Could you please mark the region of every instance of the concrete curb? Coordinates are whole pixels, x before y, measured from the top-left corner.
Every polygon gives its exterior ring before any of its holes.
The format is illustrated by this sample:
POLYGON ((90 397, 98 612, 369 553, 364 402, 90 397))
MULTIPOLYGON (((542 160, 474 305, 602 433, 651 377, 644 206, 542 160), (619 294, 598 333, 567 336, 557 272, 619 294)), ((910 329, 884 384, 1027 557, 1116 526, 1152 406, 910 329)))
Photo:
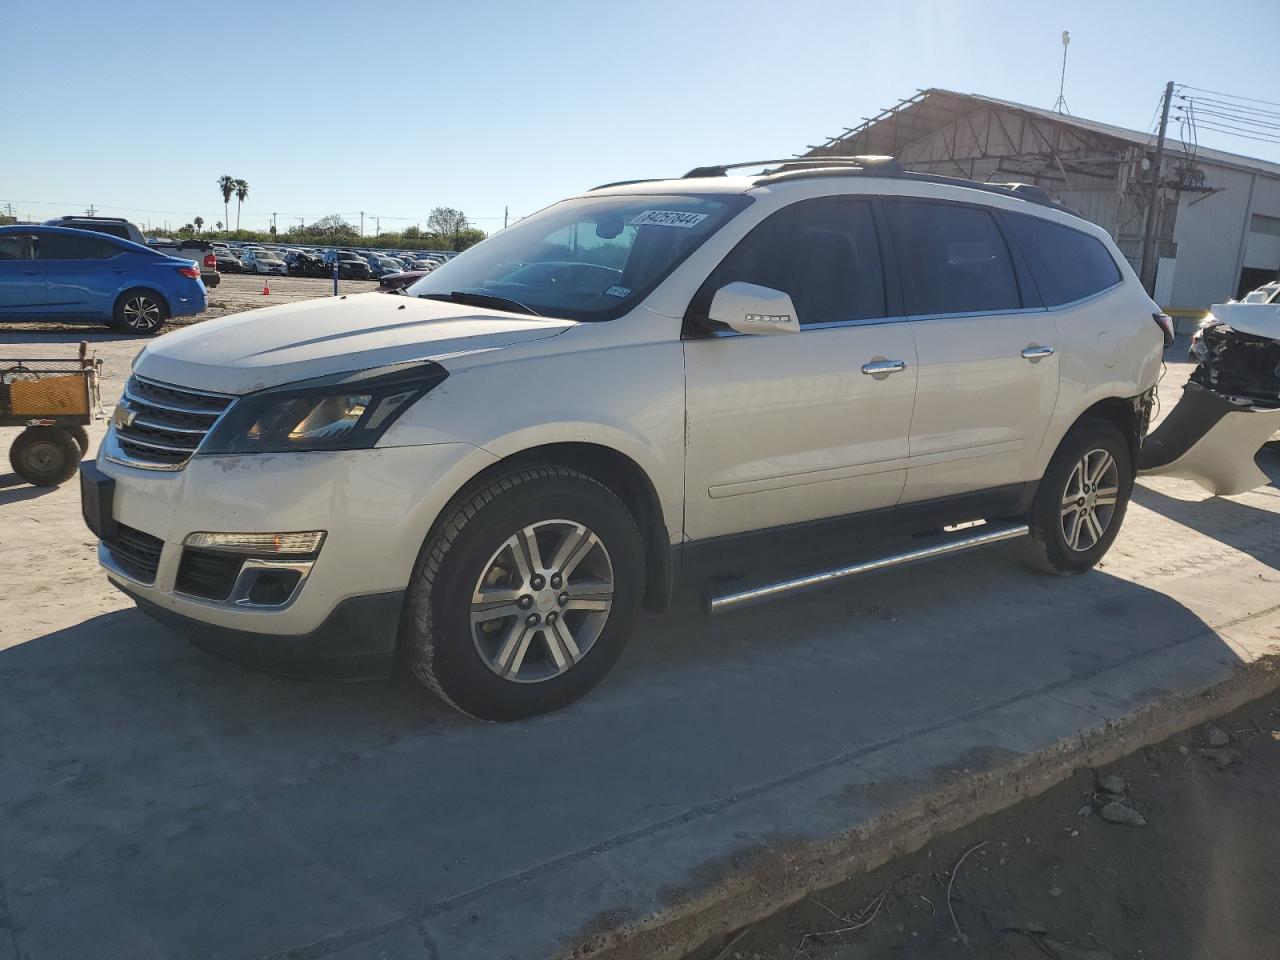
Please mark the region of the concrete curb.
MULTIPOLYGON (((935 838, 1043 792, 1082 768, 1100 766, 1225 714, 1280 687, 1280 655, 1269 655, 1235 665, 1226 679, 1175 693, 1164 691, 1119 719, 1103 721, 1027 754, 967 758, 967 772, 957 776, 941 773, 929 782, 912 781, 909 800, 822 842, 781 839, 734 860, 733 866, 707 888, 683 891, 667 908, 642 919, 624 922, 607 931, 598 930, 557 955, 565 960, 677 960, 703 944, 762 919, 856 873, 870 871, 899 856, 914 852, 935 838)), ((1274 611, 1265 611, 1247 620, 1259 620, 1274 611)))

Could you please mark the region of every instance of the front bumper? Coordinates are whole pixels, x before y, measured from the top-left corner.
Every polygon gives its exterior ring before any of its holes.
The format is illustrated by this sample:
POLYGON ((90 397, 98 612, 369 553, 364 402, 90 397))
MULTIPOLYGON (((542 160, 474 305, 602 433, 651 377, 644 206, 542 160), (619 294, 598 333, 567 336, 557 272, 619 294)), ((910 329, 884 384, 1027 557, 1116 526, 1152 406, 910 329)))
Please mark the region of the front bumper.
POLYGON ((350 598, 341 602, 317 629, 299 636, 271 636, 210 624, 151 602, 132 587, 113 581, 114 585, 133 599, 141 611, 180 633, 201 649, 237 662, 289 676, 350 680, 388 676, 394 663, 395 644, 404 598, 404 590, 350 598))
POLYGON ((496 458, 467 443, 452 443, 320 453, 211 457, 195 457, 178 471, 149 471, 108 460, 110 434, 97 463, 85 472, 113 481, 109 509, 112 522, 144 536, 155 548, 147 571, 119 561, 119 538, 108 532, 99 557, 110 581, 134 599, 147 614, 176 627, 200 645, 230 657, 288 673, 338 675, 373 672, 395 649, 401 604, 424 538, 453 491, 496 458), (287 605, 254 607, 194 596, 177 589, 185 539, 193 532, 274 533, 325 530, 325 539, 305 578, 287 605))

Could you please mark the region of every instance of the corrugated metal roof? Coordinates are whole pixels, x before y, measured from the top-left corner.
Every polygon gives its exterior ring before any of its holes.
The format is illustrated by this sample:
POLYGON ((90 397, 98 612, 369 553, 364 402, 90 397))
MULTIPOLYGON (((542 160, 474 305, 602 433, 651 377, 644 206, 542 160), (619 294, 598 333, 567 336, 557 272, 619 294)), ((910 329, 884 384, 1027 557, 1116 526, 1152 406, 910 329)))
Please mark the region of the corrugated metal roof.
MULTIPOLYGON (((1155 135, 984 95, 961 93, 940 88, 930 88, 837 137, 814 152, 825 152, 839 143, 860 137, 872 144, 880 139, 875 128, 884 124, 892 117, 909 116, 908 132, 917 140, 955 122, 954 106, 962 100, 978 105, 991 105, 1114 139, 1123 143, 1143 146, 1155 143, 1155 135)), ((1166 148, 1194 156, 1198 161, 1280 177, 1280 164, 1170 139, 1166 148)), ((896 138, 899 124, 895 122, 892 136, 896 138)))

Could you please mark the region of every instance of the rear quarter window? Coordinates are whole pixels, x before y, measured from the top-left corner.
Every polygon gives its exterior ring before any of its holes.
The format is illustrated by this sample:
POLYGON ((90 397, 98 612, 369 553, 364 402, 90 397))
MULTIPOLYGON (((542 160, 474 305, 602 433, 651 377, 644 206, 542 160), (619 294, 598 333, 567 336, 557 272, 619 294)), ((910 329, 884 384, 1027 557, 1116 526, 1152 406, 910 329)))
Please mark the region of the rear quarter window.
POLYGON ((1031 271, 1046 306, 1059 306, 1094 295, 1119 283, 1123 276, 1107 248, 1100 240, 1081 231, 1039 218, 1005 212, 1004 218, 1031 271))

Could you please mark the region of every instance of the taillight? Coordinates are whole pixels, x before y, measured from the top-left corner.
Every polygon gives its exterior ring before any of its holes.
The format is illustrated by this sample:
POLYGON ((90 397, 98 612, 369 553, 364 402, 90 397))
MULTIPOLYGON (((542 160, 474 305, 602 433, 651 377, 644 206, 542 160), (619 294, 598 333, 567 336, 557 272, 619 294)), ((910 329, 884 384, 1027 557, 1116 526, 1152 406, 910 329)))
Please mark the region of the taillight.
POLYGON ((200 270, 193 265, 189 266, 182 266, 177 268, 179 273, 187 277, 195 279, 199 279, 201 275, 200 270))
POLYGON ((1163 313, 1153 313, 1152 318, 1161 329, 1163 333, 1164 345, 1167 349, 1174 341, 1175 337, 1175 327, 1173 319, 1169 316, 1163 313))
POLYGON ((203 263, 205 267, 216 270, 217 262, 215 254, 211 253, 207 253, 204 257, 203 263))

